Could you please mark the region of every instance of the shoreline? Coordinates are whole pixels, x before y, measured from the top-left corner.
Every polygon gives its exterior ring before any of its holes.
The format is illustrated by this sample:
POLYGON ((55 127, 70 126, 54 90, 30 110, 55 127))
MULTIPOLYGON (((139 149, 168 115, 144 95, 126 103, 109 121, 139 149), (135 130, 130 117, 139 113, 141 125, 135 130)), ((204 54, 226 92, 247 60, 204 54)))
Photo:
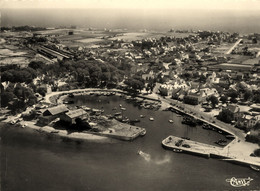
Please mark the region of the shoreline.
MULTIPOLYGON (((213 123, 209 121, 205 118, 205 120, 184 110, 174 105, 167 99, 162 98, 158 96, 158 99, 153 98, 157 95, 148 95, 146 96, 142 95, 137 97, 148 100, 153 101, 159 102, 162 106, 160 110, 171 107, 177 111, 181 112, 181 114, 190 116, 203 122, 212 125, 214 127, 234 136, 234 140, 233 140, 228 144, 224 147, 222 149, 224 153, 230 152, 231 159, 238 161, 243 161, 247 160, 249 161, 253 160, 260 164, 260 160, 258 158, 249 156, 253 151, 254 149, 258 148, 258 145, 251 143, 247 142, 243 139, 237 135, 237 133, 231 131, 234 129, 227 129, 226 127, 222 127, 218 124, 213 123)), ((37 129, 37 131, 44 131, 48 133, 77 140, 83 139, 84 140, 104 140, 110 138, 115 138, 114 135, 106 132, 104 133, 94 132, 72 133, 68 135, 67 130, 62 130, 58 131, 57 129, 50 127, 40 127, 30 123, 33 122, 27 122, 23 121, 19 124, 23 125, 26 123, 31 124, 27 126, 33 129, 37 129)), ((69 95, 67 94, 73 93, 81 95, 86 95, 92 93, 96 93, 98 92, 101 96, 101 93, 108 92, 114 92, 116 96, 126 95, 130 96, 128 93, 121 90, 113 89, 107 89, 89 88, 87 89, 79 89, 67 91, 58 92, 54 92, 50 94, 45 96, 45 101, 51 104, 54 98, 58 103, 64 99, 69 95)), ((128 137, 129 138, 123 138, 119 136, 121 135, 116 135, 118 139, 125 140, 132 140, 141 135, 141 130, 138 135, 134 135, 132 139, 128 137)), ((214 154, 212 152, 212 157, 214 154)))

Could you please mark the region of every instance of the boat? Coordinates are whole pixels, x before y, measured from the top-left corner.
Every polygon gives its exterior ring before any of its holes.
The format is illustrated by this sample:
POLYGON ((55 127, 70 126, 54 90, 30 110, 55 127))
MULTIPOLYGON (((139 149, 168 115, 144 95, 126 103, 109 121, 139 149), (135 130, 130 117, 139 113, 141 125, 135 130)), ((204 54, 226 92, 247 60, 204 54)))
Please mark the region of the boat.
POLYGON ((154 118, 152 117, 149 118, 150 121, 154 121, 154 118))
POLYGON ((144 115, 140 115, 141 118, 144 118, 146 116, 144 115))
POLYGON ((59 131, 58 130, 55 130, 51 131, 51 133, 59 133, 59 131))
POLYGON ((183 139, 190 140, 190 138, 188 137, 180 137, 183 139))
POLYGON ((205 124, 201 127, 204 129, 208 130, 212 130, 212 126, 208 125, 210 124, 205 124))
POLYGON ((140 119, 133 119, 135 120, 130 120, 135 123, 136 123, 140 122, 140 119))
POLYGON ((126 123, 130 121, 129 118, 124 118, 124 120, 123 118, 121 122, 126 123))
POLYGON ((116 112, 118 113, 114 113, 114 116, 118 116, 121 115, 121 112, 116 112))
POLYGON ((173 149, 173 153, 174 152, 180 153, 184 151, 180 149, 179 149, 173 149))
POLYGON ((221 146, 226 146, 227 145, 226 141, 224 141, 218 140, 220 141, 216 141, 215 144, 217 144, 221 146))
POLYGON ((146 130, 145 129, 139 134, 142 136, 146 135, 146 130))
POLYGON ((169 123, 173 123, 174 121, 170 119, 169 122, 169 123))
POLYGON ((126 111, 126 108, 121 107, 122 112, 123 111, 126 111))
POLYGON ((250 168, 258 172, 260 172, 260 166, 252 165, 250 165, 250 168))
POLYGON ((122 107, 122 104, 119 104, 120 107, 122 107))
POLYGON ((226 135, 225 137, 228 139, 234 139, 236 137, 233 135, 226 135))
POLYGON ((69 100, 67 101, 63 101, 63 104, 73 104, 75 102, 73 100, 69 100))

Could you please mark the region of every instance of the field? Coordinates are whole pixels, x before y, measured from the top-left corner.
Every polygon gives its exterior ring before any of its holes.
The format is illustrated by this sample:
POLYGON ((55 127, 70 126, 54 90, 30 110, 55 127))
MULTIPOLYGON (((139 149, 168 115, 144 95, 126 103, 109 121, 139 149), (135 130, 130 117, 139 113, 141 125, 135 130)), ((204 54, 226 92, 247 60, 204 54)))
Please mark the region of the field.
POLYGON ((191 35, 193 33, 177 33, 171 32, 162 33, 149 31, 145 32, 134 32, 123 30, 120 29, 111 31, 103 30, 99 30, 79 29, 53 29, 55 30, 50 30, 42 31, 38 32, 38 33, 46 35, 46 34, 51 35, 56 35, 58 40, 63 44, 70 47, 82 46, 86 46, 86 47, 98 45, 102 44, 106 44, 106 43, 114 40, 121 39, 125 41, 126 42, 130 42, 136 40, 141 40, 147 38, 155 38, 157 39, 163 36, 167 36, 184 37, 191 35), (73 31, 73 34, 71 35, 68 34, 69 31, 73 31))
POLYGON ((34 54, 30 51, 29 50, 21 49, 19 47, 12 45, 6 45, 4 40, 2 39, 0 39, 0 64, 3 65, 13 64, 26 65, 29 63, 34 54))

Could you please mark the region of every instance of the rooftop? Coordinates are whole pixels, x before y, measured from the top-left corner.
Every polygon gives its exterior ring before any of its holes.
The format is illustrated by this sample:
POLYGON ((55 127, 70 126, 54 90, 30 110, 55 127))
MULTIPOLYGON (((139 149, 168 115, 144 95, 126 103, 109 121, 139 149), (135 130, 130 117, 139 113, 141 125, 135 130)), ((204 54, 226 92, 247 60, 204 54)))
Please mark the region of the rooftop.
POLYGON ((46 111, 49 111, 51 115, 55 115, 60 113, 68 111, 68 108, 64 105, 57 105, 59 106, 52 107, 47 109, 46 111))
POLYGON ((66 113, 67 116, 71 118, 76 118, 86 114, 88 113, 84 110, 82 109, 76 109, 78 110, 73 110, 66 113))

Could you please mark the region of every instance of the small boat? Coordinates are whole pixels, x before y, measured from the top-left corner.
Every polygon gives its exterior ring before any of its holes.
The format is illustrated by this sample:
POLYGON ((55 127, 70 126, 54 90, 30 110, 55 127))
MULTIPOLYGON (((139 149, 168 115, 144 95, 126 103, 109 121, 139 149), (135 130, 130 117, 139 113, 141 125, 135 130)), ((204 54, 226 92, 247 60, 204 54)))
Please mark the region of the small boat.
POLYGON ((118 116, 121 115, 121 112, 118 112, 114 114, 114 116, 118 116))
POLYGON ((139 134, 142 136, 146 135, 146 130, 145 129, 139 134))
POLYGON ((59 133, 59 131, 58 130, 55 130, 51 131, 51 133, 59 133))
POLYGON ((154 118, 152 117, 149 118, 150 121, 154 121, 154 118))
POLYGON ((122 112, 123 111, 126 111, 126 108, 121 107, 122 112))
POLYGON ((144 118, 146 116, 144 115, 140 115, 140 118, 144 118))
POLYGON ((221 146, 226 146, 227 144, 227 143, 220 141, 216 141, 215 144, 217 144, 221 146))
POLYGON ((250 168, 256 171, 260 172, 260 166, 252 165, 250 165, 250 168))
POLYGON ((120 107, 122 107, 122 104, 119 104, 120 107))
POLYGON ((175 152, 179 153, 184 152, 180 149, 173 149, 173 152, 175 152))
POLYGON ((129 118, 124 118, 124 120, 123 118, 121 122, 126 123, 130 121, 129 118))
POLYGON ((234 139, 236 137, 232 135, 226 135, 226 138, 229 139, 234 139))
POLYGON ((140 122, 140 119, 135 119, 131 121, 137 123, 140 122))
POLYGON ((174 121, 173 120, 169 120, 169 123, 173 123, 174 121))

